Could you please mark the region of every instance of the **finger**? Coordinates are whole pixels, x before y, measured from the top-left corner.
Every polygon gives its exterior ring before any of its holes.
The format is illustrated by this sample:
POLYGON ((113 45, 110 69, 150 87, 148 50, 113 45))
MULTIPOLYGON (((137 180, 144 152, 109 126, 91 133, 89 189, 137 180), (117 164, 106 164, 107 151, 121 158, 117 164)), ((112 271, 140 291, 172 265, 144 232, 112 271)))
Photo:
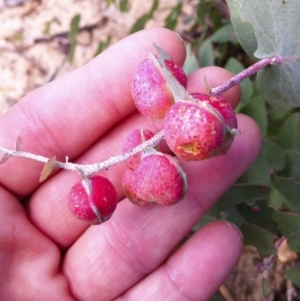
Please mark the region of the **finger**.
MULTIPOLYGON (((75 173, 65 172, 60 172, 45 183, 38 189, 31 199, 29 205, 29 216, 36 226, 59 245, 65 248, 71 245, 83 232, 87 228, 87 224, 78 220, 72 216, 68 207, 67 202, 68 194, 72 185, 80 180, 79 176, 75 173)), ((79 163, 90 163, 101 162, 113 155, 120 153, 122 142, 129 131, 135 128, 148 128, 156 133, 162 126, 161 122, 153 122, 137 113, 124 118, 122 122, 99 140, 99 142, 79 159, 76 161, 79 163)), ((108 178, 113 182, 118 191, 120 200, 124 195, 121 188, 120 178, 125 169, 125 164, 123 163, 112 167, 107 171, 102 171, 100 174, 108 178)), ((231 73, 225 70, 220 71, 219 68, 212 67, 210 71, 209 67, 205 72, 209 78, 214 77, 214 81, 220 83, 224 82, 231 77, 231 73)), ((188 79, 195 83, 193 87, 190 83, 189 88, 195 92, 206 92, 206 86, 202 82, 203 74, 200 70, 190 75, 188 79)), ((235 102, 240 97, 240 91, 239 87, 234 87, 227 93, 231 93, 229 100, 235 102)))
POLYGON ((240 232, 230 224, 223 222, 214 222, 201 229, 195 234, 173 255, 159 268, 116 300, 156 300, 159 295, 159 300, 190 301, 190 300, 205 301, 209 299, 225 280, 239 259, 242 249, 242 241, 240 232))
POLYGON ((109 221, 97 227, 90 227, 85 232, 72 246, 68 251, 63 266, 64 272, 69 280, 72 292, 80 300, 109 300, 115 298, 159 266, 177 244, 213 204, 237 179, 252 163, 259 152, 260 146, 260 135, 257 125, 249 118, 241 114, 238 121, 243 134, 237 137, 228 154, 200 162, 183 162, 183 166, 187 173, 189 186, 186 198, 176 205, 169 207, 158 206, 141 207, 131 204, 127 201, 121 202, 113 216, 109 221), (84 289, 89 286, 89 290, 84 289))
POLYGON ((64 300, 69 301, 73 300, 69 294, 68 285, 66 280, 59 271, 60 258, 61 254, 56 246, 29 223, 24 210, 17 199, 0 186, 0 255, 0 300, 64 300))
MULTIPOLYGON (((185 57, 185 51, 182 41, 174 32, 162 28, 142 31, 128 37, 113 46, 85 66, 60 79, 46 85, 32 92, 0 118, 0 146, 12 149, 18 136, 22 138, 22 148, 26 151, 49 157, 56 155, 58 160, 64 161, 66 155, 72 160, 80 155, 100 137, 135 109, 131 97, 130 84, 133 73, 140 62, 147 57, 149 51, 154 51, 152 43, 156 42, 173 56, 175 62, 182 64, 185 57)), ((12 192, 22 196, 26 195, 38 186, 38 181, 43 165, 37 162, 22 158, 11 158, 1 167, 0 182, 12 192)))

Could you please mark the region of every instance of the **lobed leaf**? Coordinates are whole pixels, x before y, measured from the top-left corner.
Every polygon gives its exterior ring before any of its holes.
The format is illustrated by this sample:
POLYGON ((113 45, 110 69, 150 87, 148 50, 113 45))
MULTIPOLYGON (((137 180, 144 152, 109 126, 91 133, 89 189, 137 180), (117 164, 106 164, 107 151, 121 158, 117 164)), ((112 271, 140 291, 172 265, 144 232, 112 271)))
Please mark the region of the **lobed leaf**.
POLYGON ((276 144, 270 140, 266 139, 263 139, 262 154, 262 155, 266 160, 269 167, 270 173, 272 173, 276 171, 278 171, 284 168, 286 163, 286 157, 284 151, 276 144))
POLYGON ((246 221, 250 224, 254 224, 263 228, 275 234, 280 234, 280 232, 277 224, 272 218, 273 216, 276 212, 272 207, 268 206, 267 201, 265 200, 260 200, 251 205, 249 205, 245 203, 238 204, 236 207, 237 210, 241 215, 244 219, 246 221))
POLYGON ((295 205, 288 200, 287 199, 274 185, 271 189, 269 199, 269 205, 275 209, 277 211, 283 210, 287 210, 294 213, 300 213, 300 208, 295 205))
POLYGON ((299 182, 292 178, 288 178, 280 177, 276 175, 273 176, 273 181, 276 187, 286 198, 289 201, 294 205, 300 208, 300 182, 299 182))
POLYGON ((240 112, 245 114, 251 117, 258 125, 263 136, 265 136, 267 132, 268 121, 267 120, 267 112, 266 108, 265 101, 260 95, 256 95, 255 97, 251 98, 247 105, 242 108, 240 112))
POLYGON ((300 152, 295 151, 291 150, 287 150, 284 152, 286 159, 286 164, 284 168, 280 173, 279 175, 282 176, 287 177, 291 177, 300 182, 300 152))
POLYGON ((297 113, 293 114, 286 120, 281 129, 278 136, 278 145, 283 149, 290 149, 298 151, 300 151, 300 130, 299 132, 300 124, 300 113, 297 113))
POLYGON ((270 171, 268 163, 266 159, 263 155, 263 153, 260 153, 260 154, 256 160, 248 169, 238 180, 238 183, 250 183, 256 185, 266 186, 270 187, 270 171))
POLYGON ((279 212, 281 213, 275 213, 273 217, 273 219, 277 222, 280 229, 282 233, 287 239, 289 245, 294 251, 299 253, 300 251, 300 215, 296 214, 288 213, 279 212))
POLYGON ((257 78, 258 86, 264 98, 273 105, 281 109, 286 111, 292 108, 300 106, 300 42, 300 28, 299 24, 300 6, 298 0, 283 1, 257 0, 226 0, 230 9, 232 23, 242 46, 249 55, 258 59, 269 57, 276 55, 284 59, 284 63, 276 66, 268 66, 259 72, 257 78))
POLYGON ((258 252, 262 258, 263 258, 271 254, 275 255, 277 251, 274 245, 275 240, 278 239, 278 236, 262 228, 255 225, 245 224, 244 223, 241 227, 241 232, 243 233, 244 239, 244 245, 251 245, 256 247, 258 252))
POLYGON ((254 59, 253 55, 258 46, 254 30, 254 28, 250 23, 242 21, 240 14, 240 9, 243 0, 228 0, 226 1, 230 10, 231 20, 233 26, 236 33, 236 35, 241 45, 248 55, 254 59))
POLYGON ((267 199, 270 191, 270 188, 259 185, 254 185, 245 183, 247 184, 234 184, 220 199, 216 205, 219 210, 222 211, 230 210, 234 206, 240 203, 245 202, 249 204, 253 204, 258 200, 267 199))

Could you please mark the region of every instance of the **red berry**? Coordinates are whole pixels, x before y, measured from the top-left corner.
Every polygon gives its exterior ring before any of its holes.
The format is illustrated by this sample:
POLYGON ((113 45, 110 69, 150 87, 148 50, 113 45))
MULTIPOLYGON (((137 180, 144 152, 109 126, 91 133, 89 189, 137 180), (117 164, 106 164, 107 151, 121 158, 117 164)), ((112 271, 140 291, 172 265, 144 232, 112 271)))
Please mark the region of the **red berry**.
POLYGON ((192 93, 191 95, 198 100, 205 102, 209 104, 220 113, 230 128, 237 128, 237 121, 236 116, 232 107, 229 102, 224 99, 223 97, 219 96, 211 96, 207 94, 197 93, 192 93))
POLYGON ((118 199, 117 193, 112 183, 106 178, 98 175, 94 175, 76 184, 72 187, 69 195, 68 200, 69 207, 74 216, 80 219, 88 222, 92 224, 98 224, 109 219, 117 207, 118 199))
MULTIPOLYGON (((132 82, 132 96, 137 108, 144 116, 156 119, 162 119, 165 115, 167 111, 174 102, 173 94, 164 76, 158 68, 159 63, 152 58, 148 58, 140 63, 134 75, 132 82)), ((183 69, 178 66, 171 60, 166 60, 166 64, 167 66, 182 86, 186 87, 187 79, 183 69)))
MULTIPOLYGON (((231 129, 237 129, 237 119, 234 111, 230 103, 220 96, 211 96, 206 94, 196 93, 192 93, 191 95, 198 100, 205 102, 209 104, 220 113, 226 123, 229 127, 231 129)), ((230 135, 226 135, 225 140, 223 143, 220 153, 223 154, 227 153, 233 141, 233 136, 229 134, 230 135)))
POLYGON ((130 169, 127 169, 123 175, 122 180, 122 186, 124 193, 129 200, 134 204, 143 206, 144 205, 148 204, 150 203, 138 197, 137 194, 136 185, 134 175, 134 171, 130 169))
POLYGON ((172 151, 178 156, 186 160, 200 160, 218 155, 220 154, 226 139, 227 130, 223 120, 215 112, 209 105, 203 105, 198 102, 188 101, 180 101, 173 105, 166 114, 164 121, 164 133, 166 142, 172 151))
MULTIPOLYGON (((154 133, 149 130, 145 129, 134 129, 125 137, 122 148, 122 153, 124 153, 130 150, 148 140, 154 136, 154 133)), ((141 160, 141 153, 137 153, 137 154, 131 157, 127 160, 126 161, 127 167, 134 170, 141 160)))
POLYGON ((141 205, 148 203, 157 203, 163 205, 171 205, 176 203, 183 199, 187 188, 187 184, 185 172, 174 157, 157 152, 156 153, 145 156, 135 170, 126 172, 123 178, 123 188, 126 195, 131 202, 141 205))

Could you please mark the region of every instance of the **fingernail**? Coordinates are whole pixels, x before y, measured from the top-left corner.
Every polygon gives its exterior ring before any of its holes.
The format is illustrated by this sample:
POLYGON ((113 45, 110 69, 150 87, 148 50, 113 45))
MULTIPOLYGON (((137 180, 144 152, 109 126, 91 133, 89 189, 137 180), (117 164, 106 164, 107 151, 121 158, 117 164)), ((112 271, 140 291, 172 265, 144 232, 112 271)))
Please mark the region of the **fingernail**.
POLYGON ((238 234, 240 238, 240 241, 242 247, 243 245, 243 235, 240 229, 234 224, 230 222, 226 221, 225 221, 229 226, 235 229, 238 234))
POLYGON ((178 36, 182 43, 183 45, 184 43, 184 41, 182 37, 178 32, 174 31, 174 33, 178 36))

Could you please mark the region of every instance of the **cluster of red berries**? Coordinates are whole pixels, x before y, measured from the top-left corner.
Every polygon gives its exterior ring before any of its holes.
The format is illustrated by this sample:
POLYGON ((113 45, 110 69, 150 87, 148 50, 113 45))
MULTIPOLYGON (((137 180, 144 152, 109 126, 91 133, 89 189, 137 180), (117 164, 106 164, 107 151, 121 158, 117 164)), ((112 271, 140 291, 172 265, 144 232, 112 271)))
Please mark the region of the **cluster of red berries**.
MULTIPOLYGON (((125 194, 130 201, 138 205, 144 205, 152 203, 157 203, 163 205, 172 205, 183 199, 187 188, 187 177, 177 158, 178 157, 190 161, 196 161, 226 153, 229 149, 236 133, 237 121, 232 107, 224 98, 217 96, 211 96, 207 94, 193 93, 182 99, 176 97, 172 84, 175 80, 185 92, 187 84, 187 77, 182 68, 176 65, 171 58, 167 59, 151 55, 140 63, 133 77, 132 84, 132 97, 139 112, 148 118, 162 121, 165 141, 174 155, 166 154, 152 148, 148 148, 143 152, 134 155, 126 161, 127 169, 122 178, 122 186, 125 194), (162 70, 167 70, 171 76, 171 82, 162 70)), ((69 203, 71 212, 80 219, 96 224, 108 219, 116 208, 117 204, 117 193, 111 182, 103 177, 95 175, 84 179, 73 187, 69 196, 69 203)), ((125 153, 153 137, 154 133, 147 129, 134 129, 124 140, 122 152, 125 153)))

